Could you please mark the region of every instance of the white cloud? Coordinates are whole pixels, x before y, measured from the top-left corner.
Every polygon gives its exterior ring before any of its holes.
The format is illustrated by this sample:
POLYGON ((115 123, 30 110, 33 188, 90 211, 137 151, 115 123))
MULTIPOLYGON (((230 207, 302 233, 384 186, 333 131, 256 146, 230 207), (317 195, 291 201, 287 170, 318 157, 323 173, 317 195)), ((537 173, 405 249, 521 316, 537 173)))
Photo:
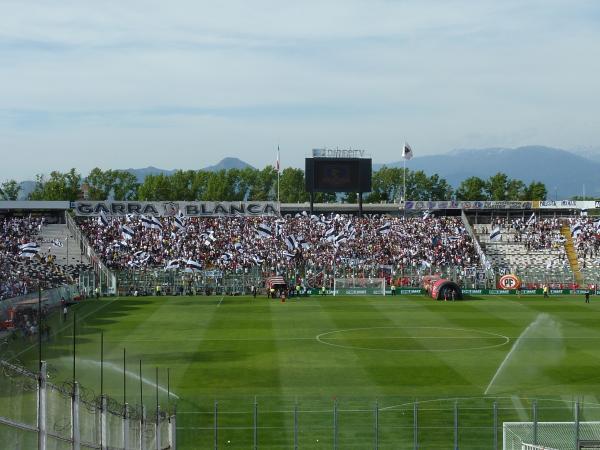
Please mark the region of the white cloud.
POLYGON ((295 157, 287 160, 300 167, 303 155, 316 145, 348 145, 366 148, 378 162, 396 159, 398 143, 407 138, 421 154, 448 150, 454 147, 515 145, 541 143, 565 147, 599 144, 597 109, 600 87, 597 81, 600 7, 590 1, 407 1, 310 1, 291 4, 273 1, 239 2, 57 1, 3 2, 0 24, 0 156, 4 162, 0 176, 32 177, 33 165, 24 170, 18 154, 35 154, 39 171, 74 166, 79 168, 157 165, 200 168, 226 156, 239 156, 258 166, 272 162, 272 148, 278 139, 295 157))

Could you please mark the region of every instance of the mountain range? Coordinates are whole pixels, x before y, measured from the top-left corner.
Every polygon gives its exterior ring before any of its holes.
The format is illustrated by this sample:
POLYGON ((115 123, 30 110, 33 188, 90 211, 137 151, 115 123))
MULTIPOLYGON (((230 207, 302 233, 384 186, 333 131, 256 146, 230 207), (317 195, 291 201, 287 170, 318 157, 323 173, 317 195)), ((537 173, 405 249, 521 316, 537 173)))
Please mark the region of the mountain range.
MULTIPOLYGON (((453 187, 457 187, 461 181, 472 176, 476 176, 485 179, 499 172, 503 172, 511 178, 518 179, 528 184, 532 181, 539 181, 545 183, 548 193, 548 198, 568 199, 574 196, 582 196, 584 191, 586 196, 600 197, 600 160, 595 160, 564 150, 541 146, 527 146, 515 148, 458 149, 444 154, 415 157, 407 162, 407 168, 414 170, 422 170, 429 175, 436 173, 447 180, 453 187)), ((401 167, 403 162, 386 163, 386 167, 401 167)), ((374 171, 383 165, 374 164, 374 171)))
MULTIPOLYGON (((254 168, 251 165, 237 158, 231 157, 226 157, 216 164, 211 166, 206 167, 200 170, 214 172, 222 170, 254 168)), ((143 182, 144 178, 149 175, 156 175, 160 174, 171 175, 178 169, 166 170, 168 169, 162 169, 150 166, 146 168, 136 169, 130 168, 125 170, 135 175, 140 183, 143 182)))
MULTIPOLYGON (((485 179, 499 172, 506 173, 510 178, 519 179, 528 184, 532 181, 540 181, 546 185, 549 199, 565 199, 583 195, 600 198, 600 152, 589 150, 579 151, 575 153, 560 149, 541 146, 525 146, 527 147, 509 148, 458 149, 444 154, 417 156, 407 162, 406 166, 411 170, 423 170, 427 175, 437 174, 447 180, 453 187, 457 187, 464 179, 475 176, 485 179)), ((228 157, 213 165, 201 170, 213 171, 233 169, 242 169, 253 166, 237 158, 228 157)), ((150 174, 173 174, 175 170, 162 169, 153 167, 125 169, 134 174, 141 183, 150 174)), ((24 198, 35 188, 35 183, 31 181, 21 182, 22 189, 20 197, 24 198)), ((391 167, 402 167, 402 160, 385 164, 373 163, 373 170, 377 170, 384 166, 391 167)))
MULTIPOLYGON (((208 166, 200 170, 209 171, 216 171, 234 169, 254 168, 253 166, 237 158, 231 157, 226 157, 214 165, 208 166)), ((142 183, 147 175, 156 175, 163 174, 168 176, 173 174, 178 169, 163 169, 150 166, 149 167, 136 169, 133 168, 125 169, 125 171, 129 172, 136 176, 138 182, 142 183)), ((20 183, 21 189, 19 197, 20 200, 24 200, 35 188, 36 182, 28 180, 20 183)))

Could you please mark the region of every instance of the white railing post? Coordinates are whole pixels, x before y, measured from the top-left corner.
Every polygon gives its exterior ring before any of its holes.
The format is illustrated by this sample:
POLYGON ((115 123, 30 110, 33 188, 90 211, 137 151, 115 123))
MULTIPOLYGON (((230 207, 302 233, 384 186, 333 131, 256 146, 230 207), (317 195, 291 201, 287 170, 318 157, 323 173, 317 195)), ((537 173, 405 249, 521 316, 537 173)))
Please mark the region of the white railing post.
POLYGON ((80 450, 80 432, 79 409, 79 403, 80 397, 79 386, 78 382, 74 382, 73 388, 72 403, 72 432, 73 450, 80 450))
POLYGON ((176 448, 176 414, 174 411, 174 413, 169 419, 169 447, 171 450, 175 450, 176 448))
POLYGON ((142 406, 141 412, 140 423, 140 450, 145 450, 145 443, 144 438, 145 432, 144 434, 144 429, 146 422, 146 411, 145 406, 142 406))
POLYGON ((128 450, 129 448, 129 410, 128 405, 126 402, 124 406, 124 411, 122 424, 123 428, 122 432, 123 438, 123 446, 124 450, 128 450))
POLYGON ((155 432, 156 432, 155 436, 156 442, 156 450, 161 450, 161 440, 160 419, 160 407, 157 407, 156 416, 156 427, 155 432))
POLYGON ((41 361, 38 384, 38 409, 37 413, 38 437, 38 450, 46 450, 47 435, 46 426, 46 387, 47 369, 47 365, 45 361, 41 361))
POLYGON ((101 421, 101 450, 107 450, 108 447, 107 442, 107 402, 106 397, 102 394, 101 401, 101 409, 100 413, 101 421))

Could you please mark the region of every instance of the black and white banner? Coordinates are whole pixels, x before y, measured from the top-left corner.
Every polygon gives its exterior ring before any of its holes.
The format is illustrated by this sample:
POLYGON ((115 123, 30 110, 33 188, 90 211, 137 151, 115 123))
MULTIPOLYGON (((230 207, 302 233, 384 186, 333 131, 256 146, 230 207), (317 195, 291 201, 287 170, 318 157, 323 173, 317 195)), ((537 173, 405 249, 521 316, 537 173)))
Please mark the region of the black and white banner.
POLYGON ((177 218, 203 216, 269 216, 280 215, 280 206, 278 202, 179 202, 147 202, 125 201, 121 202, 115 201, 79 201, 73 203, 75 215, 85 217, 101 217, 104 225, 108 225, 107 216, 116 216, 141 215, 165 217, 179 217, 177 218))

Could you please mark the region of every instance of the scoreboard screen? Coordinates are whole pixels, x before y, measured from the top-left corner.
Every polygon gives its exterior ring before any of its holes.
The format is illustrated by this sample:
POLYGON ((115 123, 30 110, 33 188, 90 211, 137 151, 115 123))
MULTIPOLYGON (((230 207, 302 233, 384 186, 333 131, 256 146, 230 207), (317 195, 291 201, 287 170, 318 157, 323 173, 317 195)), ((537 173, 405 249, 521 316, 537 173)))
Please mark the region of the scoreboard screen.
POLYGON ((307 158, 306 163, 305 178, 306 188, 308 192, 370 192, 371 188, 371 176, 372 164, 370 159, 348 158, 307 158))

